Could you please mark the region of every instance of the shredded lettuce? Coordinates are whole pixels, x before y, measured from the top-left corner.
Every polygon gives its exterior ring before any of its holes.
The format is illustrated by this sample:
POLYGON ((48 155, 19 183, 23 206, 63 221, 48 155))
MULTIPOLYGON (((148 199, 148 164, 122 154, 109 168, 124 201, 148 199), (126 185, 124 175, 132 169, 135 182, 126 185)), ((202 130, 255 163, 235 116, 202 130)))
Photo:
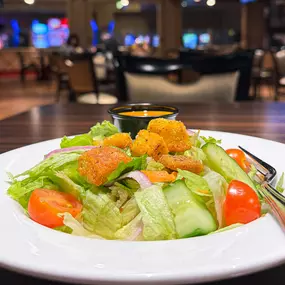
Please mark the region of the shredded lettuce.
POLYGON ((218 140, 210 136, 208 138, 204 136, 201 136, 201 137, 205 143, 209 143, 220 144, 222 143, 222 140, 218 140))
POLYGON ((103 121, 101 124, 99 123, 92 127, 89 134, 91 135, 94 140, 102 140, 105 138, 115 134, 119 132, 119 130, 113 124, 108 121, 103 121))
POLYGON ((127 224, 132 220, 139 214, 140 210, 136 201, 135 197, 133 197, 127 201, 121 208, 121 212, 122 216, 123 225, 125 225, 127 224))
POLYGON ((101 236, 110 239, 114 239, 114 235, 117 230, 122 227, 122 216, 120 212, 115 203, 109 198, 108 194, 102 193, 94 194, 90 191, 86 191, 86 197, 83 203, 83 208, 82 215, 84 228, 91 232, 101 236))
POLYGON ((138 241, 142 241, 143 239, 143 227, 142 218, 141 214, 138 214, 132 221, 120 229, 115 233, 115 238, 121 240, 138 241))
POLYGON ((81 155, 83 151, 73 151, 69 152, 65 152, 56 154, 44 160, 29 170, 26 171, 16 176, 13 177, 16 178, 27 175, 30 177, 37 178, 41 176, 46 174, 48 171, 53 170, 57 170, 63 167, 67 164, 78 160, 79 156, 81 155))
POLYGON ((114 170, 107 178, 107 182, 110 182, 118 178, 124 174, 135 170, 144 170, 146 167, 147 162, 146 161, 147 155, 142 155, 144 156, 133 158, 130 162, 126 163, 122 162, 118 165, 117 169, 114 170))
POLYGON ((281 193, 285 192, 284 191, 284 186, 283 188, 284 180, 284 171, 281 176, 276 185, 276 190, 280 192, 281 193))
POLYGON ((54 184, 58 185, 61 191, 68 193, 74 196, 78 199, 82 201, 83 200, 85 196, 85 192, 84 188, 79 185, 75 183, 67 176, 62 172, 52 171, 51 171, 48 173, 48 177, 54 182, 54 184))
POLYGON ((56 190, 59 188, 46 176, 44 176, 34 180, 33 178, 27 178, 21 181, 14 181, 9 188, 7 192, 9 196, 15 200, 27 211, 29 199, 31 194, 35 189, 42 188, 56 190))
POLYGON ((150 160, 147 164, 146 170, 151 171, 160 171, 165 169, 165 166, 164 165, 160 163, 155 161, 156 160, 150 160))
POLYGON ((212 196, 209 186, 206 180, 202 177, 189 171, 183 170, 178 169, 178 173, 177 180, 179 180, 183 178, 185 178, 185 183, 188 188, 194 193, 200 196, 212 196))
POLYGON ((58 230, 70 233, 70 234, 78 236, 82 236, 97 239, 103 239, 101 236, 94 234, 85 229, 81 223, 77 220, 69 213, 64 213, 63 215, 64 219, 63 222, 65 226, 56 229, 58 230))
POLYGON ((143 233, 144 240, 166 240, 175 239, 177 235, 176 233, 174 221, 173 216, 167 202, 162 190, 161 187, 155 186, 151 186, 143 191, 139 191, 135 193, 135 197, 142 214, 142 218, 144 226, 143 233))
POLYGON ((93 140, 90 134, 81 134, 83 135, 78 135, 72 138, 69 138, 65 136, 62 139, 60 145, 61 148, 67 148, 77 146, 89 146, 93 145, 93 140))
POLYGON ((199 131, 194 133, 194 134, 189 137, 190 139, 191 145, 195 147, 200 148, 202 143, 200 137, 200 129, 199 131))

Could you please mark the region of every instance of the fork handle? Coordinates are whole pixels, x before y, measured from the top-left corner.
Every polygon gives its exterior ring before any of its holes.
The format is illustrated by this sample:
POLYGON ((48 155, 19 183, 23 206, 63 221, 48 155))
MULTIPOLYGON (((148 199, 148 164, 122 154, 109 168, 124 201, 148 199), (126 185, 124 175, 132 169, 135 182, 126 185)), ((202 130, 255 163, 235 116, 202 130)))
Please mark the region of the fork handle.
POLYGON ((285 197, 280 193, 273 187, 269 184, 269 183, 265 182, 261 185, 264 186, 259 190, 267 203, 270 207, 272 211, 272 212, 277 219, 281 226, 282 226, 283 230, 285 230, 285 197))

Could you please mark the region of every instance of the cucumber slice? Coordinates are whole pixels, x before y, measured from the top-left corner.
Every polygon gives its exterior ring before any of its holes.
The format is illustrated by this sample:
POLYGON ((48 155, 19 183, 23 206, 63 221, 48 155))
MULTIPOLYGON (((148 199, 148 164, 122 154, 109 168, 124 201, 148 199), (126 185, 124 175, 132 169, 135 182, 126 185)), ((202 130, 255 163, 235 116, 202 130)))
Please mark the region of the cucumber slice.
POLYGON ((229 184, 233 180, 238 180, 243 182, 247 184, 256 191, 256 188, 253 182, 244 170, 238 165, 236 161, 229 156, 222 147, 212 143, 206 143, 202 148, 207 157, 206 164, 213 170, 217 172, 223 176, 229 184))
POLYGON ((197 200, 182 180, 178 180, 164 189, 165 196, 174 216, 174 220, 177 233, 179 238, 185 238, 194 236, 203 235, 207 234, 216 230, 217 228, 216 222, 204 204, 203 204, 197 200))

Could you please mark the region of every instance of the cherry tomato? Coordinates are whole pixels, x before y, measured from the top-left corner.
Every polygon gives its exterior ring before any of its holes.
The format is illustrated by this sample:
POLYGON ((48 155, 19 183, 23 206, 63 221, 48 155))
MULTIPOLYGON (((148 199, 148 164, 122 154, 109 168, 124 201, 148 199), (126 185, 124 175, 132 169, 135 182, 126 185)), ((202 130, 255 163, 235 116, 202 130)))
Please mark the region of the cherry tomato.
POLYGON ((248 172, 250 169, 250 163, 246 160, 246 156, 245 156, 244 152, 239 149, 229 149, 225 151, 228 153, 227 154, 237 162, 242 169, 246 172, 248 172))
POLYGON ((255 191, 249 186, 241 181, 233 180, 229 185, 227 191, 226 198, 224 204, 224 214, 226 225, 227 226, 237 223, 241 223, 245 224, 250 222, 260 217, 261 215, 261 205, 258 197, 255 191))
POLYGON ((58 216, 59 213, 63 213, 68 212, 74 217, 80 213, 82 208, 82 204, 73 196, 69 194, 47 189, 37 189, 32 192, 28 205, 28 212, 32 220, 40 224, 51 228, 58 227, 63 225, 63 218, 58 216))

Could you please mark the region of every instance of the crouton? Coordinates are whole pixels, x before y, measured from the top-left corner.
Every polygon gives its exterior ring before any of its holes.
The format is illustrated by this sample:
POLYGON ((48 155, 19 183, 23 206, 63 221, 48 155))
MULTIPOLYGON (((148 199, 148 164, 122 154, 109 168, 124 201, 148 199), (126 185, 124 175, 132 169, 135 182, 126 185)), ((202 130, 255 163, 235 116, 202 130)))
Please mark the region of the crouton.
POLYGON ((78 171, 82 176, 86 177, 88 182, 95 185, 99 186, 105 183, 107 180, 108 175, 112 173, 118 166, 120 162, 128 163, 132 159, 122 151, 118 149, 111 147, 107 146, 103 146, 84 152, 79 158, 78 167, 78 171))
POLYGON ((191 144, 189 138, 185 125, 182 122, 178 121, 174 121, 161 118, 151 120, 148 126, 148 131, 155 133, 161 136, 164 140, 169 150, 169 152, 183 152, 191 148, 191 144))
POLYGON ((103 144, 105 146, 114 146, 123 149, 129 147, 131 147, 132 143, 132 140, 129 134, 127 133, 118 133, 104 139, 103 144))
POLYGON ((162 137, 157 134, 150 132, 146 130, 141 130, 138 134, 134 142, 133 143, 131 150, 133 156, 140 156, 144 154, 149 154, 147 155, 157 160, 162 156, 160 155, 166 154, 169 152, 167 147, 162 137))
POLYGON ((160 159, 157 161, 159 162, 165 166, 166 168, 177 171, 178 169, 185 170, 198 174, 202 172, 204 168, 202 163, 198 160, 194 160, 190 157, 189 157, 182 155, 162 155, 160 159))

